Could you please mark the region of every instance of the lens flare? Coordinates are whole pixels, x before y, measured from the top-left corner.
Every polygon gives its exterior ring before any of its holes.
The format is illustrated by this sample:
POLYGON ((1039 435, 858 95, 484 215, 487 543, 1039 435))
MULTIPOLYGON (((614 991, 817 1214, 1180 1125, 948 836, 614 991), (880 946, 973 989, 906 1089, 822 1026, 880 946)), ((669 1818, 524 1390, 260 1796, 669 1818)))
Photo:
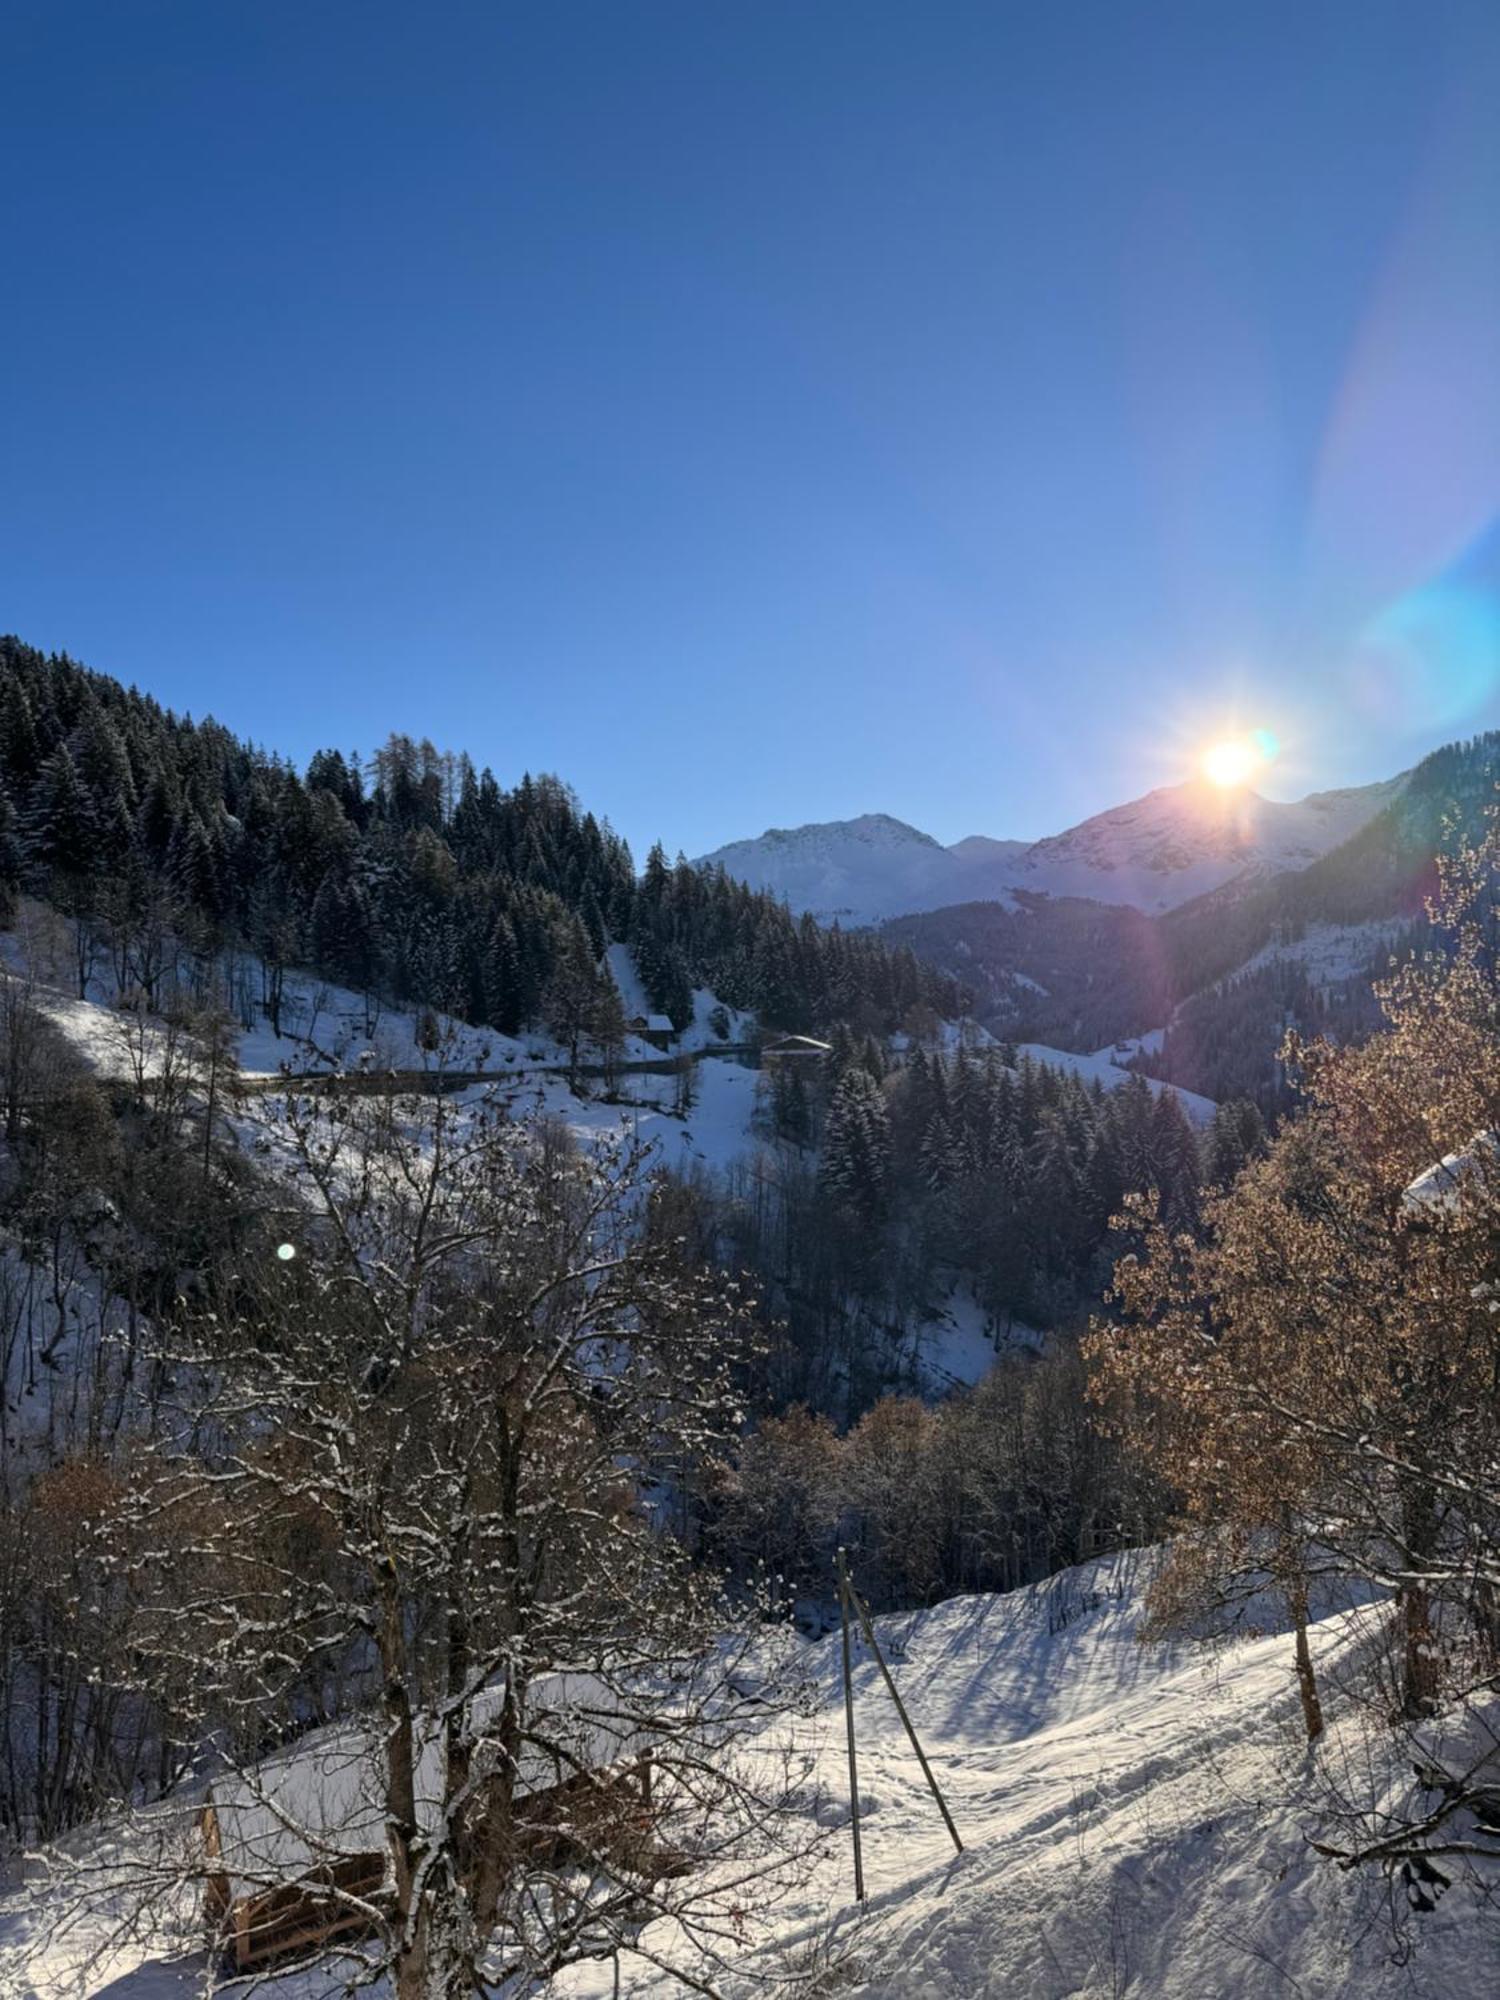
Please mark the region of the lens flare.
POLYGON ((1481 714, 1500 688, 1500 596, 1479 582, 1439 578, 1412 591, 1389 606, 1365 629, 1353 666, 1354 687, 1368 709, 1400 727, 1432 731, 1457 728, 1481 714))

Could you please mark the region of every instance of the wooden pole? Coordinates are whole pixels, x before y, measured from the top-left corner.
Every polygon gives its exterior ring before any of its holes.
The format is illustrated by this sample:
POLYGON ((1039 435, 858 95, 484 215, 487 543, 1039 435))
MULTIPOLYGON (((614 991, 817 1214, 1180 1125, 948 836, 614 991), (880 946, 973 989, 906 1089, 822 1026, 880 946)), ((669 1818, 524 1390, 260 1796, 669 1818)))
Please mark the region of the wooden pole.
POLYGON ((860 1827, 854 1713, 853 1709, 850 1626, 850 1591, 844 1549, 840 1547, 837 1553, 841 1612, 843 1677, 849 1774, 856 1902, 865 1900, 860 1827))
MULTIPOLYGON (((946 1803, 934 1777, 914 1728, 878 1643, 869 1614, 860 1595, 844 1573, 842 1549, 840 1555, 841 1584, 847 1598, 851 1598, 858 1614, 866 1639, 871 1648, 926 1780, 939 1809, 957 1852, 963 1853, 963 1845, 946 1803)), ((847 1687, 847 1616, 846 1612, 845 1638, 847 1687)))

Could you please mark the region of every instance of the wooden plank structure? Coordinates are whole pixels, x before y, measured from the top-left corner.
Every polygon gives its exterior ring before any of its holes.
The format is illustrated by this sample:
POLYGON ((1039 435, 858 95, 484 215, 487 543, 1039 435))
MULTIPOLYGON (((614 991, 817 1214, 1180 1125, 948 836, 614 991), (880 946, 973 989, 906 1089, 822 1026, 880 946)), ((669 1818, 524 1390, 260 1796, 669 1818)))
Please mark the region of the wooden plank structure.
MULTIPOLYGON (((391 1893, 383 1804, 378 1795, 380 1733, 372 1727, 348 1725, 321 1732, 241 1777, 215 1783, 198 1817, 205 1876, 204 1915, 211 1936, 239 1974, 292 1961, 342 1938, 370 1932, 390 1909, 391 1893)), ((508 1832, 517 1849, 533 1861, 556 1867, 607 1856, 625 1871, 659 1879, 687 1872, 691 1858, 658 1842, 649 1745, 637 1727, 598 1708, 601 1692, 590 1676, 548 1676, 563 1722, 548 1710, 549 1729, 563 1747, 558 1754, 527 1748, 516 1782, 508 1832)), ((418 1763, 418 1817, 438 1820, 443 1757, 440 1734, 435 1728, 422 1741, 418 1763)), ((474 1835, 484 1844, 482 1818, 474 1835)))

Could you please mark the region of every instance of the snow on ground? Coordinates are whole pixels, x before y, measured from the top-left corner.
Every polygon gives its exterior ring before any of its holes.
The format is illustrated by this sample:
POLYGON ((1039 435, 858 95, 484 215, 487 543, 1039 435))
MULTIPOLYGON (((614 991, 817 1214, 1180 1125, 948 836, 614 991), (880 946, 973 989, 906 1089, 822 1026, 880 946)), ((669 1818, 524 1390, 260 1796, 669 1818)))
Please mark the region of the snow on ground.
POLYGON ((1312 984, 1319 988, 1331 987, 1367 972, 1373 962, 1379 962, 1404 925, 1398 920, 1373 920, 1349 926, 1317 921, 1308 924, 1302 936, 1290 942, 1269 941, 1230 978, 1239 978, 1278 961, 1303 965, 1312 984))
POLYGON ((699 1167, 722 1171, 757 1145, 751 1129, 761 1074, 733 1058, 708 1057, 692 1067, 693 1101, 684 1112, 677 1112, 679 1080, 673 1075, 625 1075, 620 1080, 616 1101, 576 1095, 561 1073, 532 1074, 472 1087, 460 1101, 477 1101, 493 1089, 512 1116, 519 1118, 538 1112, 560 1120, 583 1141, 624 1130, 655 1147, 665 1164, 683 1172, 699 1167))
POLYGON ((956 1285, 944 1303, 914 1329, 914 1372, 924 1389, 939 1395, 978 1383, 994 1366, 998 1354, 1022 1348, 1039 1351, 1045 1336, 1010 1316, 997 1317, 984 1309, 965 1284, 956 1285))
MULTIPOLYGON (((1316 1753, 1299 1743, 1290 1639, 1278 1630, 1209 1648, 1141 1643, 1137 1637, 1152 1551, 1106 1557, 1010 1595, 957 1598, 926 1611, 879 1618, 876 1628, 965 1847, 956 1855, 866 1646, 855 1642, 855 1708, 867 1905, 855 1906, 847 1831, 849 1799, 837 1635, 803 1646, 817 1699, 797 1738, 817 1758, 817 1786, 805 1794, 805 1812, 834 1836, 809 1878, 781 1905, 749 1912, 744 1960, 724 1990, 730 1997, 833 1991, 880 2000, 1278 2000, 1490 2000, 1500 1959, 1500 1911, 1462 1880, 1398 1936, 1381 1875, 1341 1872, 1307 1844, 1325 1825, 1327 1787, 1400 1765, 1399 1745, 1342 1705, 1337 1690, 1360 1645, 1360 1613, 1334 1612, 1313 1627, 1314 1654, 1335 1722, 1316 1753), (806 1984, 813 1963, 825 1968, 827 1984, 806 1984)), ((181 2000, 202 1968, 143 1941, 117 1954, 106 1981, 80 1985, 59 1952, 6 1991, 37 2000, 181 2000)), ((554 1989, 569 2000, 664 2000, 681 1989, 639 1960, 625 1963, 618 1988, 608 1964, 571 1968, 554 1989)), ((301 1974, 265 1983, 267 2000, 311 2000, 318 1983, 301 1974)), ((25 1923, 0 1902, 0 1949, 25 1923)), ((784 1740, 785 1723, 767 1724, 767 1755, 784 1740)))
MULTIPOLYGON (((751 1038, 757 1025, 754 1014, 722 1005, 714 993, 701 987, 693 991, 693 1017, 677 1038, 675 1047, 682 1050, 700 1050, 720 1044, 740 1044, 751 1038)), ((627 1020, 649 1017, 654 1011, 628 945, 617 942, 607 946, 605 960, 616 985, 627 1020)))
MULTIPOLYGON (((1069 1070, 1089 1083, 1100 1082, 1106 1090, 1120 1088, 1133 1073, 1125 1065, 1135 1046, 1148 1047, 1152 1037, 1143 1037, 1138 1044, 1112 1045, 1089 1054, 1073 1053, 1034 1043, 1020 1044, 1020 1051, 1036 1062, 1053 1068, 1069 1070)), ((1208 1125, 1217 1107, 1212 1099, 1148 1076, 1147 1081, 1154 1095, 1173 1090, 1188 1118, 1197 1125, 1208 1125)))
POLYGON ((1140 1055, 1159 1055, 1163 1049, 1167 1030, 1163 1027, 1148 1031, 1140 1036, 1124 1038, 1114 1044, 1109 1052, 1119 1066, 1127 1066, 1131 1058, 1140 1055))
POLYGON ((640 978, 628 945, 616 941, 606 948, 605 959, 617 989, 627 1019, 648 1017, 654 1010, 640 978))
MULTIPOLYGON (((432 1009, 396 1007, 308 972, 288 971, 283 975, 279 1009, 269 1005, 269 975, 263 961, 245 952, 227 951, 205 968, 184 954, 163 973, 159 994, 190 1001, 207 984, 235 1022, 241 1074, 260 1077, 345 1067, 415 1070, 430 1066, 432 1059, 423 1046, 435 1022, 448 1069, 522 1069, 565 1064, 568 1052, 541 1029, 515 1037, 476 1027, 432 1009)), ((0 962, 35 979, 35 1000, 100 1075, 128 1077, 133 1066, 116 981, 103 955, 96 955, 80 999, 68 940, 71 930, 51 909, 27 899, 15 930, 0 936, 0 962)), ((721 1039, 708 1024, 718 1002, 711 993, 697 993, 694 1022, 682 1039, 684 1048, 745 1039, 753 1018, 726 1008, 731 1033, 721 1039)), ((626 1013, 649 1012, 626 947, 611 946, 609 963, 618 983, 623 975, 631 984, 626 1013)), ((632 1034, 622 1046, 623 1062, 661 1060, 662 1050, 632 1034)))
MULTIPOLYGON (((776 1917, 777 1936, 747 1963, 741 1995, 769 1970, 843 1958, 844 1990, 878 2000, 1098 2000, 1128 1993, 1149 2000, 1396 2000, 1489 2000, 1500 1955, 1500 1913, 1460 1884, 1413 1931, 1409 1961, 1382 1920, 1385 1884, 1379 1876, 1343 1874, 1309 1849, 1328 1781, 1350 1776, 1366 1759, 1362 1728, 1352 1716, 1337 1725, 1316 1758, 1299 1745, 1290 1640, 1281 1632, 1213 1650, 1138 1643, 1142 1588, 1155 1558, 1138 1553, 1104 1559, 1010 1596, 960 1598, 922 1613, 880 1619, 876 1625, 966 1849, 956 1856, 872 1660, 858 1647, 855 1708, 868 1905, 855 1909, 848 1847, 830 1851, 812 1885, 776 1917)), ((825 1820, 849 1814, 836 1636, 810 1648, 822 1693, 820 1748, 825 1820)), ((1350 1614, 1333 1614, 1314 1629, 1315 1658, 1330 1678, 1357 1644, 1350 1614)), ((603 2000, 608 1979, 577 1974, 564 1990, 603 2000)), ((646 1974, 625 1993, 664 1993, 646 1974)))

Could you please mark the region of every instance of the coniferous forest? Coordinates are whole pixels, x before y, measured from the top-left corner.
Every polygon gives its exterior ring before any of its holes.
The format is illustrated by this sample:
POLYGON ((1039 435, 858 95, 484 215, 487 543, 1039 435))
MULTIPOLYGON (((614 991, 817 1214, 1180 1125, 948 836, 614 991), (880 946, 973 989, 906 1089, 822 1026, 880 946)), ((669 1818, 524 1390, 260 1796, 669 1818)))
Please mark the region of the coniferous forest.
POLYGON ((680 1025, 690 1018, 692 988, 707 985, 728 1005, 755 1010, 768 1025, 797 1031, 844 1022, 889 1031, 916 1005, 953 1017, 963 1007, 959 983, 868 937, 829 933, 715 873, 696 870, 653 849, 638 880, 630 851, 553 777, 525 778, 510 792, 463 757, 394 737, 365 763, 336 749, 314 755, 303 773, 208 722, 179 718, 103 676, 0 638, 0 781, 4 786, 4 873, 11 892, 22 882, 109 938, 149 993, 161 958, 157 941, 169 925, 207 953, 233 940, 275 966, 303 965, 341 982, 511 1033, 541 1017, 549 1000, 608 1008, 606 991, 589 992, 589 971, 608 937, 630 943, 653 1005, 680 1025))

